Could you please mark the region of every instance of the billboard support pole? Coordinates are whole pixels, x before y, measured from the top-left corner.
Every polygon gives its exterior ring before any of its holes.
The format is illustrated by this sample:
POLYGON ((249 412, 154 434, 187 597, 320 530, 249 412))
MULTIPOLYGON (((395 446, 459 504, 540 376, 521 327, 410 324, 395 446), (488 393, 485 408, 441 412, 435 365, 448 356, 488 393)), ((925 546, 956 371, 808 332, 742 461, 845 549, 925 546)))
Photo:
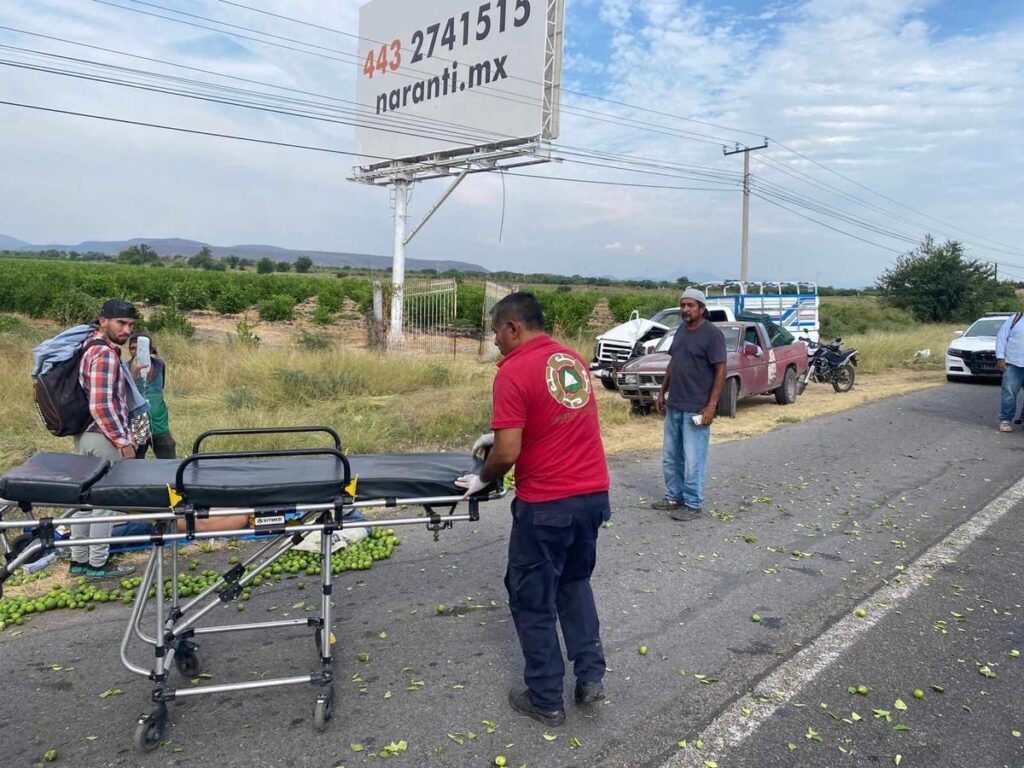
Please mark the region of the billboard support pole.
POLYGON ((404 296, 406 227, 409 181, 405 179, 395 179, 394 243, 392 275, 391 320, 389 335, 389 344, 401 344, 404 340, 403 325, 404 296))
POLYGON ((437 201, 429 210, 421 221, 405 239, 405 243, 408 244, 443 204, 465 178, 470 171, 467 169, 462 171, 437 201))

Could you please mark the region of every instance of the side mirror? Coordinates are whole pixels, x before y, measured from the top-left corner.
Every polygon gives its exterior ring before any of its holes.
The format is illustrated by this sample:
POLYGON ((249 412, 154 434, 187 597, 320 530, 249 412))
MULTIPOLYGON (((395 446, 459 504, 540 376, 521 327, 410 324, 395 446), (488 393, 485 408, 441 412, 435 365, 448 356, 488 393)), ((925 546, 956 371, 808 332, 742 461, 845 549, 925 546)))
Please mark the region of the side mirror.
POLYGON ((955 337, 953 338, 959 338, 963 336, 964 335, 964 331, 960 330, 954 332, 953 336, 955 337))
POLYGON ((759 346, 755 344, 749 342, 745 342, 743 346, 743 354, 746 356, 750 356, 759 357, 761 354, 761 350, 759 346))

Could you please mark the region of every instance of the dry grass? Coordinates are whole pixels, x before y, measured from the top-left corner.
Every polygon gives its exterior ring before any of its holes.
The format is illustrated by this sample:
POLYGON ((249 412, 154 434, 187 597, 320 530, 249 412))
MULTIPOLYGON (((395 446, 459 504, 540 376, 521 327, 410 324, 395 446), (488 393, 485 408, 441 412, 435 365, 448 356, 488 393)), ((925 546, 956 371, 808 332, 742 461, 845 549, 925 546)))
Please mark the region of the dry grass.
MULTIPOLYGON (((458 357, 405 354, 379 355, 359 349, 333 347, 322 351, 303 350, 295 343, 253 348, 225 342, 191 342, 175 337, 157 338, 157 345, 168 364, 168 396, 172 430, 184 455, 198 434, 216 428, 326 424, 338 430, 347 449, 355 453, 466 449, 488 424, 494 363, 478 361, 461 349, 458 357)), ((799 420, 941 382, 942 351, 955 328, 923 326, 901 333, 870 333, 847 340, 861 349, 859 376, 854 392, 837 396, 825 385, 812 385, 795 405, 781 409, 769 397, 743 401, 736 419, 716 422, 715 441, 762 433, 788 421, 799 420), (914 361, 913 352, 925 348, 933 350, 930 359, 914 361), (902 365, 912 368, 879 372, 902 365)), ((40 426, 32 404, 30 383, 31 347, 53 330, 22 325, 0 334, 0 472, 41 450, 69 451, 70 440, 50 437, 40 426)), ((657 417, 630 417, 627 402, 617 394, 596 386, 608 452, 660 447, 661 427, 657 417)), ((218 445, 224 449, 310 446, 311 437, 247 439, 223 439, 218 445)), ((586 358, 587 342, 572 341, 586 358)))
POLYGON ((893 369, 942 371, 944 367, 944 354, 956 330, 964 330, 962 325, 917 325, 898 332, 888 331, 873 331, 844 338, 844 347, 851 346, 860 349, 858 373, 871 374, 893 369), (929 357, 915 357, 916 352, 930 349, 929 357))
MULTIPOLYGON (((740 401, 736 419, 717 418, 712 428, 712 443, 719 443, 766 433, 781 426, 802 421, 825 414, 845 410, 869 402, 943 384, 944 376, 937 372, 892 370, 876 374, 858 375, 854 389, 848 393, 836 394, 829 385, 811 384, 793 405, 778 406, 772 397, 757 397, 740 401)), ((630 416, 627 402, 618 393, 602 391, 599 396, 605 445, 608 454, 630 451, 661 449, 663 422, 658 415, 630 416)))

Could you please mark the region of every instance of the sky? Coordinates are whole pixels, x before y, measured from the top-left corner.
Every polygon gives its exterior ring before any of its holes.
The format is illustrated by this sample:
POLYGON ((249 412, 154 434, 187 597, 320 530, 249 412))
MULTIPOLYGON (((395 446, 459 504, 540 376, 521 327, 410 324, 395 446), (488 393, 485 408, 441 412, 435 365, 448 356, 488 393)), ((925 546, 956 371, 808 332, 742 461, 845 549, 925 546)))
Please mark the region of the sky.
MULTIPOLYGON (((521 169, 522 175, 475 174, 467 179, 408 246, 407 257, 471 261, 493 270, 659 279, 739 277, 743 155, 724 156, 722 147, 769 145, 751 153, 749 247, 751 280, 805 280, 850 287, 867 285, 926 234, 963 241, 970 257, 998 262, 1000 275, 1024 278, 1024 207, 1019 179, 1024 175, 1024 4, 1016 0, 847 0, 696 2, 680 0, 566 0, 562 127, 551 153, 565 160, 521 169), (643 159, 643 164, 594 160, 595 152, 643 159)), ((0 105, 0 233, 38 244, 175 236, 220 245, 259 243, 299 249, 391 254, 393 238, 391 190, 353 183, 351 156, 185 134, 0 105)), ((356 98, 357 0, 239 0, 242 4, 336 30, 317 29, 218 0, 6 0, 0 11, 0 61, 51 67, 58 61, 42 52, 238 87, 223 74, 341 99, 356 98), (242 38, 260 36, 222 25, 232 24, 289 38, 315 56, 242 38), (206 74, 87 48, 82 43, 206 70, 206 74)), ((353 127, 126 88, 6 65, 0 67, 0 101, 352 152, 353 127)), ((409 219, 416 223, 444 191, 446 181, 414 184, 409 219)))

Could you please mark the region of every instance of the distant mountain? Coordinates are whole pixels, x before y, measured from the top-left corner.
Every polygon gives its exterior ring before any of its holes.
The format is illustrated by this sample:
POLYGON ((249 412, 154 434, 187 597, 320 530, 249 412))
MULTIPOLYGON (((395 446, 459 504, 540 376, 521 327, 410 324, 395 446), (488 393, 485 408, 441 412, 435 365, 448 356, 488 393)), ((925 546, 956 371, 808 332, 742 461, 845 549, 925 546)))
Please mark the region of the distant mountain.
MULTIPOLYGON (((198 241, 176 238, 135 238, 119 241, 86 241, 76 245, 54 244, 39 245, 28 243, 0 234, 0 250, 44 251, 53 250, 115 254, 129 247, 145 244, 162 256, 193 256, 206 245, 217 258, 233 255, 243 258, 258 260, 265 257, 277 261, 293 262, 301 256, 308 256, 318 266, 390 269, 392 258, 388 256, 355 253, 288 249, 275 246, 256 244, 245 244, 233 246, 215 246, 198 241)), ((407 270, 453 270, 484 273, 490 271, 479 265, 458 261, 416 259, 410 258, 406 260, 407 270)))
POLYGON ((31 247, 28 243, 0 234, 0 250, 22 250, 31 247))

